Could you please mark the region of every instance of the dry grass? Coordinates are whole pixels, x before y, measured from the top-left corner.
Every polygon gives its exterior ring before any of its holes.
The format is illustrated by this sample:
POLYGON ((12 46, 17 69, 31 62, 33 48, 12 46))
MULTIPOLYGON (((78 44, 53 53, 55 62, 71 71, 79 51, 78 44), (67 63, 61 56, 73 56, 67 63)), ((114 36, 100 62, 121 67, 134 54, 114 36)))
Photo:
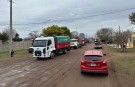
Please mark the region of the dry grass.
POLYGON ((120 81, 123 86, 124 87, 135 87, 135 83, 134 85, 135 79, 135 48, 131 48, 127 49, 128 50, 124 53, 122 53, 121 54, 120 49, 114 48, 107 46, 104 47, 104 48, 107 53, 109 54, 108 57, 110 57, 110 58, 114 64, 116 71, 116 73, 120 81))

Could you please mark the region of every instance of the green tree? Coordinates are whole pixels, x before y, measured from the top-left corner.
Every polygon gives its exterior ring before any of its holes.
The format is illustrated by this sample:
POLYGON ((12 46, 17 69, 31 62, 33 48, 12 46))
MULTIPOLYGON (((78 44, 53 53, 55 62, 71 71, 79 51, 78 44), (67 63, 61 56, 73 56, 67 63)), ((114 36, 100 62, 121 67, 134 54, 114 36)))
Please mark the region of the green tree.
POLYGON ((131 12, 133 13, 130 15, 129 16, 129 20, 132 22, 130 23, 135 25, 135 12, 131 12))
POLYGON ((65 26, 59 28, 63 30, 64 30, 64 35, 72 37, 71 36, 70 29, 69 29, 65 26))
POLYGON ((63 35, 68 36, 66 35, 71 36, 70 31, 67 27, 60 27, 56 25, 52 25, 52 26, 45 28, 42 30, 42 35, 49 36, 55 35, 54 36, 56 35, 57 36, 63 35))

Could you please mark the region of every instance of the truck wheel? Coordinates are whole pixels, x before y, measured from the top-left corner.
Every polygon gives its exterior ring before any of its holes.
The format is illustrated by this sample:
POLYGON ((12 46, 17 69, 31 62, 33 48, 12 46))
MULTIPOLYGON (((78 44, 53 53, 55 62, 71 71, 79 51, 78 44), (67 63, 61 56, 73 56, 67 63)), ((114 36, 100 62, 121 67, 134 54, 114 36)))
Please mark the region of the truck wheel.
POLYGON ((52 60, 54 57, 54 52, 51 52, 50 57, 52 60))
POLYGON ((77 45, 75 48, 74 46, 74 49, 78 49, 77 45))
POLYGON ((69 52, 71 48, 68 48, 68 50, 69 52))
POLYGON ((66 54, 67 53, 67 49, 66 48, 63 52, 63 54, 66 54))

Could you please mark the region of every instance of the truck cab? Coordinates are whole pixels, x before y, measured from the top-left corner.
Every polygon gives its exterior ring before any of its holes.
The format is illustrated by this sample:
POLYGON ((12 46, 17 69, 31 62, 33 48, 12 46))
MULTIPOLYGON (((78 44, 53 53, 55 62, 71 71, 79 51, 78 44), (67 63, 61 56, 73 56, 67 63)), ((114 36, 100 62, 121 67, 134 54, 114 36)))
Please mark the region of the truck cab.
POLYGON ((78 39, 71 39, 70 42, 70 48, 74 48, 75 49, 79 48, 79 44, 78 39))
POLYGON ((36 58, 43 58, 54 57, 55 46, 55 42, 53 37, 39 37, 35 39, 33 43, 33 57, 36 58))

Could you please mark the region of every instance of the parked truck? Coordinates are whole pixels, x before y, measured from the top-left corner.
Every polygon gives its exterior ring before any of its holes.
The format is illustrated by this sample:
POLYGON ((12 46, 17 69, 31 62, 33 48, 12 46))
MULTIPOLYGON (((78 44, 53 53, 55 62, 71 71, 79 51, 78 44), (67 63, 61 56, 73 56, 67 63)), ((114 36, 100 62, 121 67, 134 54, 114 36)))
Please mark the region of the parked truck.
POLYGON ((54 58, 54 57, 57 53, 62 52, 64 54, 66 54, 69 50, 70 52, 70 37, 66 36, 52 36, 50 37, 39 37, 34 40, 33 45, 33 57, 38 59, 41 58, 54 58))
POLYGON ((83 40, 79 38, 78 39, 80 49, 83 45, 83 40))
POLYGON ((70 47, 71 48, 75 48, 73 49, 81 48, 83 45, 83 40, 79 38, 73 38, 72 40, 71 38, 70 47))
POLYGON ((78 39, 71 39, 70 42, 70 48, 74 48, 75 49, 79 48, 79 44, 78 39))

